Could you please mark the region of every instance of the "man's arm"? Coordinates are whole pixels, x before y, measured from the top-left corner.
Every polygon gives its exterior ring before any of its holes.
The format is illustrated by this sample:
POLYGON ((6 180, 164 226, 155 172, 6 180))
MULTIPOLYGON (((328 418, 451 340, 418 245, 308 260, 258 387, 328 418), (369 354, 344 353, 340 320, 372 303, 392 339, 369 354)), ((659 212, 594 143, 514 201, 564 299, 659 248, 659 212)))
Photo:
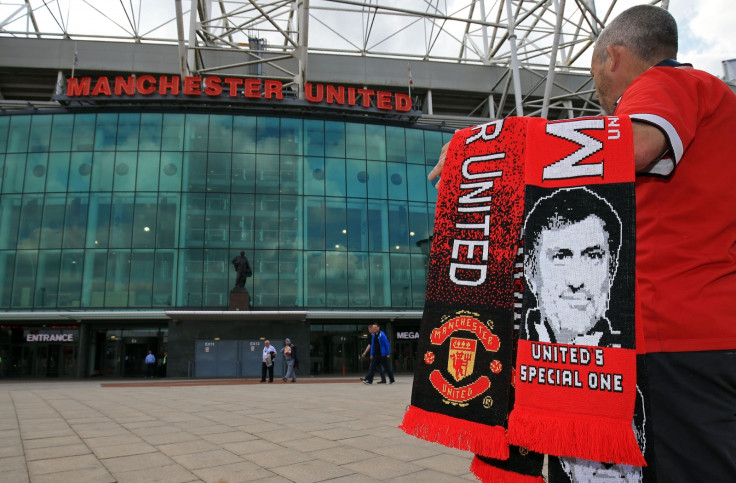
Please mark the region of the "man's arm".
POLYGON ((632 120, 633 141, 634 145, 635 169, 637 173, 643 171, 654 162, 660 159, 665 152, 669 149, 669 145, 665 136, 661 130, 653 125, 632 120))

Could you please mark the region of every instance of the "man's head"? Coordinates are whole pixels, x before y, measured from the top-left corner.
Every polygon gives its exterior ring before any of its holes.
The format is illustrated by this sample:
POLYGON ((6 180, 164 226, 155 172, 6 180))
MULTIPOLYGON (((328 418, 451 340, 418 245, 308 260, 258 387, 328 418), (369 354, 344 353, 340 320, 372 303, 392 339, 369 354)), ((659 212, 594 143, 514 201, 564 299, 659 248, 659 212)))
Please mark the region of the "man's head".
POLYGON ((605 112, 610 115, 614 112, 616 103, 630 83, 647 69, 665 59, 676 59, 678 48, 678 35, 676 22, 669 12, 659 7, 648 5, 639 5, 628 9, 615 18, 599 35, 594 48, 591 64, 591 74, 594 80, 598 97, 605 112))
POLYGON ((285 339, 285 344, 288 345, 292 344, 291 343, 290 339, 288 338, 285 339))
POLYGON ((270 346, 270 342, 269 340, 265 340, 265 342, 264 343, 266 348, 270 346))
POLYGON ((244 256, 244 251, 241 251, 240 254, 240 256, 244 256))
POLYGON ((577 335, 585 334, 604 316, 608 306, 611 285, 615 277, 621 240, 621 221, 607 201, 585 188, 559 189, 550 196, 539 199, 526 218, 524 228, 525 264, 525 277, 532 293, 535 297, 543 320, 547 321, 555 333, 558 342, 567 343, 577 335))

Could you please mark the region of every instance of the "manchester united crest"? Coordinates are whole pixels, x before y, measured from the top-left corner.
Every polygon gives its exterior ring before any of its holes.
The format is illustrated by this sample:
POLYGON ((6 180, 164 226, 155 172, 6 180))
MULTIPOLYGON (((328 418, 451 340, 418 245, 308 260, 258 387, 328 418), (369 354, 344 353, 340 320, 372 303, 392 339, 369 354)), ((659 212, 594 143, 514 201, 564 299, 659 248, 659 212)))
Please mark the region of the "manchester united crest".
POLYGON ((476 351, 477 340, 473 339, 455 338, 450 338, 450 345, 448 361, 448 371, 454 378, 458 382, 473 374, 476 351))

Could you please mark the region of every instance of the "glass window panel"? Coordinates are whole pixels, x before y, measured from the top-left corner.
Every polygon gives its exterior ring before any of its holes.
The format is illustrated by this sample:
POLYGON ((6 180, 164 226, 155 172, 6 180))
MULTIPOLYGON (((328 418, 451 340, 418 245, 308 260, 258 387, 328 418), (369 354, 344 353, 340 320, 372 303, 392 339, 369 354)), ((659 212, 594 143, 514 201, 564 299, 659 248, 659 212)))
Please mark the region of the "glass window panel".
POLYGON ((160 154, 157 150, 156 152, 139 152, 138 155, 136 187, 137 191, 157 191, 159 185, 160 159, 160 154))
POLYGON ((206 200, 206 206, 204 246, 210 248, 223 248, 229 246, 230 212, 230 194, 208 193, 206 200))
POLYGON ((326 277, 325 281, 326 303, 326 307, 344 307, 348 306, 348 298, 347 294, 348 290, 347 269, 347 252, 326 252, 326 277))
POLYGON ((198 191, 202 192, 206 191, 207 171, 207 157, 206 153, 197 153, 185 152, 183 158, 183 183, 184 191, 194 192, 198 191))
POLYGON ((345 134, 345 123, 329 121, 325 123, 325 136, 326 148, 325 155, 329 157, 344 158, 346 153, 345 134))
POLYGON ((277 220, 279 215, 279 199, 278 195, 262 195, 257 198, 257 202, 255 216, 255 245, 257 248, 274 249, 279 246, 279 229, 277 220))
POLYGON ((254 304, 261 307, 277 307, 278 303, 278 285, 279 279, 278 275, 279 271, 278 250, 255 250, 253 259, 251 263, 254 273, 258 274, 251 279, 253 284, 254 304))
POLYGON ((418 164, 425 164, 424 145, 424 131, 416 129, 406 129, 406 138, 407 162, 418 164))
POLYGON ((161 155, 159 187, 159 191, 181 191, 183 156, 181 152, 162 152, 161 155))
POLYGON ((407 200, 407 182, 406 165, 399 163, 387 163, 388 187, 388 195, 389 199, 407 200))
POLYGON ((105 281, 105 293, 104 306, 121 308, 129 306, 130 280, 131 250, 108 250, 107 273, 105 281))
POLYGON ((325 253, 319 251, 315 252, 304 252, 304 262, 305 268, 304 275, 305 297, 305 305, 309 307, 325 307, 325 253))
POLYGON ((389 251, 389 246, 388 231, 389 227, 388 216, 388 208, 386 200, 368 200, 368 229, 369 251, 374 252, 385 252, 389 251))
POLYGON ((404 133, 405 129, 403 128, 391 126, 386 126, 386 152, 388 161, 401 162, 406 162, 406 143, 404 137, 404 133))
POLYGON ((324 158, 316 157, 306 157, 304 165, 304 193, 308 195, 324 195, 324 183, 325 177, 324 162, 324 158))
POLYGON ((231 161, 229 153, 209 153, 207 163, 207 191, 212 192, 229 192, 231 181, 231 161))
POLYGON ((36 269, 39 259, 39 254, 37 250, 18 250, 16 257, 16 262, 12 279, 13 287, 11 305, 14 308, 31 308, 33 304, 36 295, 35 291, 36 269))
POLYGON ((325 194, 328 196, 346 196, 346 172, 345 159, 341 158, 326 158, 325 175, 325 194))
POLYGON ((53 115, 53 123, 52 125, 50 151, 69 151, 71 148, 71 144, 73 133, 73 128, 75 117, 74 115, 59 114, 57 115, 53 115))
POLYGON ((94 143, 94 147, 95 151, 114 151, 116 147, 118 123, 118 113, 102 113, 97 115, 95 124, 94 143))
POLYGON ((208 131, 208 118, 209 116, 201 114, 187 114, 186 117, 184 151, 206 151, 208 146, 208 140, 209 136, 208 131))
POLYGON ((367 163, 367 181, 368 197, 373 198, 386 199, 388 196, 388 189, 386 171, 386 163, 368 160, 367 163))
POLYGON ((46 185, 46 192, 66 192, 68 183, 70 160, 70 155, 68 152, 58 153, 52 153, 49 155, 46 185))
POLYGON ((87 218, 89 203, 89 196, 86 194, 69 194, 66 200, 66 205, 64 223, 63 248, 83 248, 85 245, 85 238, 87 223, 87 218))
POLYGON ((391 267, 391 307, 410 307, 412 303, 411 296, 410 261, 409 255, 403 254, 392 253, 390 257, 391 267))
POLYGON ((37 249, 38 247, 40 232, 40 224, 43 206, 43 195, 24 195, 21 208, 21 216, 19 222, 18 245, 18 249, 37 249))
POLYGON ((20 219, 20 210, 22 199, 21 195, 5 195, 0 198, 0 249, 15 249, 16 245, 20 219))
POLYGON ((442 133, 437 131, 424 131, 425 143, 425 153, 426 165, 433 166, 437 163, 443 144, 443 140, 442 133))
POLYGON ((435 204, 437 200, 438 191, 435 187, 433 183, 428 181, 427 193, 427 197, 428 197, 427 201, 433 204, 435 204))
POLYGON ((90 187, 91 191, 111 191, 113 186, 113 179, 115 171, 115 152, 96 152, 93 154, 90 187))
POLYGON ((26 165, 26 170, 24 192, 28 193, 37 192, 42 193, 46 184, 48 164, 48 153, 33 153, 28 155, 26 165))
POLYGON ((10 117, 4 116, 6 117, 0 117, 0 153, 5 153, 7 150, 8 142, 8 138, 9 134, 8 131, 10 123, 10 117))
POLYGON ((304 120, 305 139, 304 143, 305 149, 305 155, 323 157, 325 154, 325 125, 324 121, 314 120, 304 120))
POLYGON ((109 244, 109 238, 111 215, 111 193, 92 193, 90 196, 88 218, 87 238, 86 245, 89 248, 106 248, 109 244))
POLYGON ((366 159, 366 143, 365 124, 345 123, 346 135, 346 157, 353 158, 366 159))
MULTIPOLYGON (((138 193, 135 199, 132 248, 154 248, 156 237, 158 199, 156 193, 146 194, 138 193)), ((172 219, 167 222, 174 224, 172 219)))
POLYGON ((409 242, 408 215, 405 203, 393 202, 389 202, 389 217, 391 224, 389 232, 390 242, 390 252, 409 252, 409 242))
POLYGON ((302 157, 280 155, 280 181, 279 192, 282 194, 297 194, 300 192, 301 180, 301 173, 302 157))
POLYGON ((238 195, 232 194, 231 199, 232 207, 230 229, 230 242, 231 246, 242 249, 251 249, 254 245, 254 228, 255 206, 255 199, 253 194, 238 195))
POLYGON ((306 197, 305 202, 305 219, 304 223, 306 239, 305 244, 306 248, 312 250, 325 250, 325 203, 324 198, 316 197, 306 197))
POLYGON ((408 183, 407 183, 409 198, 410 201, 427 201, 427 188, 433 185, 427 181, 426 167, 422 165, 406 165, 408 183))
POLYGON ((92 152, 80 153, 73 152, 71 155, 71 161, 69 173, 69 191, 88 191, 90 187, 92 168, 92 152))
POLYGON ((82 307, 104 307, 104 301, 107 265, 107 250, 89 250, 85 252, 85 260, 83 273, 82 294, 82 307))
POLYGON ((233 121, 233 153, 256 153, 256 117, 234 116, 233 121))
POLYGON ((50 142, 51 127, 53 119, 51 115, 37 115, 32 116, 30 137, 28 149, 29 152, 46 152, 49 150, 50 142))
POLYGON ((231 152, 232 148, 233 128, 232 116, 226 115, 211 115, 209 121, 209 151, 214 152, 231 152))
POLYGON ((258 153, 275 154, 279 153, 279 118, 258 117, 257 122, 257 142, 256 147, 258 153))
POLYGON ((183 150, 184 142, 184 130, 185 118, 184 114, 164 114, 162 129, 162 145, 161 147, 163 151, 179 151, 183 150))
POLYGON ((294 250, 302 248, 301 243, 302 238, 299 223, 301 211, 301 197, 293 196, 287 196, 281 195, 280 200, 279 225, 279 247, 282 249, 292 249, 294 250))
POLYGON ((349 307, 366 307, 370 306, 370 258, 368 253, 348 253, 348 274, 349 278, 348 283, 349 307))
POLYGON ((58 299, 57 306, 62 307, 81 307, 81 294, 83 274, 82 275, 84 255, 82 250, 69 251, 71 250, 66 250, 62 252, 60 265, 59 280, 58 299))
POLYGON ((0 285, 0 307, 7 308, 11 306, 11 300, 15 262, 15 251, 0 251, 0 279, 6 281, 0 285))
POLYGON ((303 305, 299 283, 300 252, 289 250, 279 250, 279 307, 286 307, 288 308, 299 307, 303 305))
POLYGON ((135 191, 137 174, 137 152, 117 152, 115 159, 114 185, 114 191, 135 191))
POLYGON ((386 161, 386 137, 385 126, 369 124, 365 126, 366 132, 366 140, 367 158, 369 159, 386 161))
POLYGON ((370 255, 370 285, 371 307, 390 307, 390 291, 391 287, 390 278, 390 270, 389 255, 374 253, 370 255))
POLYGON ((410 250, 415 253, 428 253, 428 240, 431 235, 429 228, 429 219, 433 214, 429 205, 422 203, 409 203, 409 228, 410 250))
POLYGON ((27 155, 25 154, 8 154, 5 158, 5 163, 3 176, 2 193, 21 193, 24 185, 24 177, 26 169, 26 161, 27 155))
POLYGON ((62 244, 62 240, 66 202, 66 196, 59 194, 47 194, 44 201, 43 218, 41 226, 40 244, 40 248, 60 248, 62 244))
POLYGON ((75 114, 74 128, 72 140, 72 151, 78 152, 83 151, 93 151, 95 131, 96 114, 75 114))
POLYGON ((177 278, 176 272, 175 253, 173 250, 158 250, 155 254, 154 266, 153 295, 152 306, 157 307, 169 307, 173 305, 175 290, 175 286, 174 282, 177 278))
POLYGON ((119 115, 118 123, 117 142, 117 151, 125 150, 123 151, 139 150, 139 144, 140 118, 140 113, 123 113, 119 115))
POLYGON ((442 143, 443 145, 449 143, 453 136, 454 136, 454 132, 443 132, 442 135, 442 143))
POLYGON ((256 159, 254 154, 232 154, 232 178, 231 189, 233 193, 251 193, 255 192, 255 180, 256 159))
POLYGON ((179 247, 203 247, 204 243, 204 228, 206 199, 204 194, 190 193, 186 193, 182 195, 182 203, 183 211, 180 223, 180 234, 179 247))
POLYGON ((302 155, 302 120, 293 118, 281 118, 280 154, 285 155, 302 155))
POLYGON ((3 174, 5 170, 5 155, 1 153, 0 154, 0 192, 2 192, 3 174))
POLYGON ((179 287, 177 291, 177 298, 176 305, 187 307, 200 307, 203 303, 202 283, 203 271, 203 250, 198 249, 192 250, 180 250, 179 255, 180 259, 179 268, 178 281, 179 287))
POLYGON ((181 195, 177 193, 173 194, 169 193, 159 193, 158 207, 156 215, 156 227, 155 231, 156 237, 156 248, 173 248, 177 246, 176 242, 178 238, 179 220, 179 210, 181 199, 181 195))
POLYGON ((429 256, 421 254, 412 254, 410 259, 411 267, 411 275, 412 297, 411 306, 415 308, 423 308, 424 306, 426 295, 426 283, 428 270, 429 256))
POLYGON ((163 115, 155 113, 145 113, 141 114, 140 123, 141 127, 140 132, 140 136, 139 151, 161 151, 162 133, 163 115))
POLYGON ((7 152, 10 153, 26 153, 28 149, 31 119, 32 116, 19 115, 21 116, 11 116, 7 152))
POLYGON ((366 170, 366 164, 365 160, 349 159, 346 160, 347 166, 347 192, 352 197, 360 197, 365 198, 367 195, 368 174, 366 170))
POLYGON ((109 244, 111 248, 130 248, 133 227, 134 215, 134 193, 114 193, 112 198, 110 240, 109 244))
POLYGON ((154 254, 153 250, 134 250, 131 255, 130 272, 129 297, 128 305, 132 307, 150 307, 153 305, 152 300, 153 293, 152 289, 153 283, 154 259, 154 254))
POLYGON ((204 253, 203 296, 205 307, 223 307, 228 305, 229 301, 228 297, 230 289, 228 282, 228 275, 231 271, 230 264, 230 257, 227 250, 219 250, 205 249, 204 253))
POLYGON ((258 155, 256 159, 256 191, 262 193, 278 193, 280 177, 279 168, 279 155, 258 155))
POLYGON ((353 251, 364 251, 368 249, 368 211, 365 199, 353 199, 351 198, 347 200, 347 238, 348 250, 353 251))
POLYGON ((39 257, 38 262, 37 288, 35 292, 35 298, 34 305, 37 307, 56 307, 57 303, 61 256, 61 252, 57 250, 42 250, 38 252, 39 257))
POLYGON ((347 251, 347 225, 345 200, 342 199, 334 200, 328 198, 326 202, 325 227, 326 227, 326 246, 327 250, 347 251))

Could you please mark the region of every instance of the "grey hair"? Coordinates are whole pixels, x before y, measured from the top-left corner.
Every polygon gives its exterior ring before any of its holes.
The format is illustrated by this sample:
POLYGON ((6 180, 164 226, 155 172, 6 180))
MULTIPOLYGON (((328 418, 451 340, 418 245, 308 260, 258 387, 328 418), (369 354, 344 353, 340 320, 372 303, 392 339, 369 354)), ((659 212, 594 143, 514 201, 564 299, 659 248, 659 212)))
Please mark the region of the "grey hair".
POLYGON ((624 46, 642 60, 653 65, 663 60, 676 58, 678 49, 678 33, 676 21, 667 10, 651 5, 637 5, 626 10, 616 17, 600 34, 597 39, 593 54, 599 62, 605 61, 607 54, 605 49, 609 46, 624 46))

